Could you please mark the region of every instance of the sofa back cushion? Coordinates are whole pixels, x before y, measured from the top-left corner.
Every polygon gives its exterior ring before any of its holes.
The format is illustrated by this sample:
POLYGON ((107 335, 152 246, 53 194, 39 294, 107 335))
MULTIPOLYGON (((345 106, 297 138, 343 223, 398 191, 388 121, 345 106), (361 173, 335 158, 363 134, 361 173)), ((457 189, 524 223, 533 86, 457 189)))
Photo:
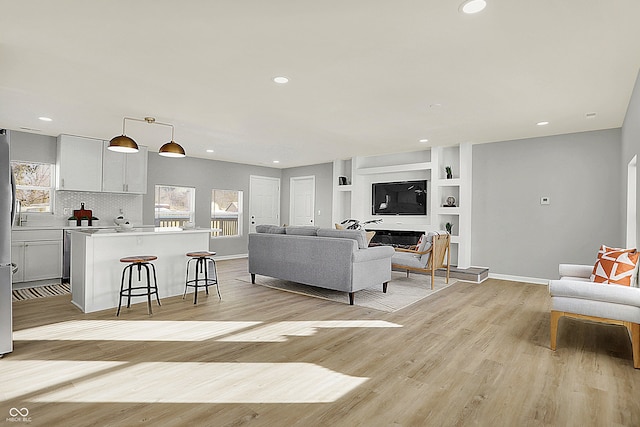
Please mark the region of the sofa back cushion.
POLYGON ((344 238, 356 240, 359 249, 364 249, 368 247, 366 232, 363 230, 337 230, 325 228, 317 230, 317 235, 320 237, 344 238))
POLYGON ((264 225, 257 225, 256 227, 256 231, 257 233, 278 234, 285 234, 285 228, 280 226, 274 225, 266 225, 262 224, 264 225))
POLYGON ((286 226, 285 229, 285 233, 289 235, 315 236, 317 235, 318 227, 310 226, 286 226))

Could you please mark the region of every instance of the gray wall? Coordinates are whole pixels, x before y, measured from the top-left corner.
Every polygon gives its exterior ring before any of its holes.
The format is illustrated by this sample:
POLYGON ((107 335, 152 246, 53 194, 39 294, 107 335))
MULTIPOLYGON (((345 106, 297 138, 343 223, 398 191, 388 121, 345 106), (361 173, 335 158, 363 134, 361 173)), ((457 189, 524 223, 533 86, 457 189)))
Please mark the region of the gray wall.
POLYGON ((489 267, 491 273, 536 278, 557 278, 559 262, 593 264, 600 244, 619 246, 624 244, 624 229, 621 222, 622 191, 620 187, 621 129, 607 130, 477 145, 473 146, 472 261, 473 265, 489 267), (550 205, 540 205, 541 196, 550 196, 550 205))
MULTIPOLYGON (((640 154, 640 72, 639 72, 626 114, 622 129, 622 155, 621 159, 622 183, 622 187, 625 189, 623 195, 623 211, 626 216, 626 176, 627 166, 634 156, 640 154)), ((636 242, 640 245, 640 222, 636 226, 636 242)), ((640 194, 636 196, 637 207, 636 205, 636 213, 640 212, 638 204, 640 201, 640 194)), ((637 187, 637 191, 640 192, 640 172, 636 175, 638 180, 637 187)))
POLYGON ((148 159, 148 169, 147 192, 143 199, 143 223, 153 225, 155 213, 155 185, 175 185, 195 188, 196 194, 196 227, 210 227, 210 213, 211 189, 220 189, 239 190, 243 191, 244 216, 243 221, 243 235, 238 237, 213 238, 210 242, 210 250, 215 251, 221 256, 247 253, 249 222, 249 180, 252 175, 280 178, 282 173, 279 169, 188 157, 184 158, 168 158, 160 156, 154 152, 150 152, 148 159))
POLYGON ((315 176, 315 226, 332 228, 334 226, 331 222, 333 181, 333 163, 326 163, 315 165, 292 168, 282 170, 281 195, 281 213, 282 223, 290 224, 290 178, 308 176, 315 176))

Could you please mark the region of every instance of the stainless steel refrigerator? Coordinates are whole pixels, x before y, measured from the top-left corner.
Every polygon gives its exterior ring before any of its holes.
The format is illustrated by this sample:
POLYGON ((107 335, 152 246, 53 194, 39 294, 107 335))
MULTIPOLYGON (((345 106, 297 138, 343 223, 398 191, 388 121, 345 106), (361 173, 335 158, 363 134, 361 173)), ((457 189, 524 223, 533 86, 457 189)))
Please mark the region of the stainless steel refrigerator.
POLYGON ((15 212, 15 187, 10 162, 10 136, 8 130, 0 129, 0 357, 13 351, 12 304, 12 277, 11 254, 11 226, 15 212))

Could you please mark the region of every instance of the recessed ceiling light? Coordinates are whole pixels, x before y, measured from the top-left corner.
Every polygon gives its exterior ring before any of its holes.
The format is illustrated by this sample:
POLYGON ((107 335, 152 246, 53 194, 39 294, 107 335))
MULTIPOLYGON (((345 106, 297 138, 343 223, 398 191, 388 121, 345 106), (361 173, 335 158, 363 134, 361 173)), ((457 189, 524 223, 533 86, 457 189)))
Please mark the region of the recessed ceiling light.
POLYGON ((535 124, 538 126, 544 126, 549 124, 551 122, 546 121, 542 121, 535 124))
POLYGON ((472 14, 477 13, 483 10, 486 6, 486 0, 467 0, 460 5, 459 10, 466 14, 472 14))
POLYGON ((52 120, 51 118, 42 116, 43 117, 39 117, 39 120, 47 122, 51 122, 52 120))
POLYGON ((597 113, 595 112, 585 113, 586 118, 593 118, 595 117, 597 113))
POLYGON ((430 140, 426 139, 420 139, 419 142, 424 143, 428 142, 430 140))
POLYGON ((285 84, 289 82, 289 78, 288 78, 284 76, 276 76, 278 77, 274 77, 273 80, 276 83, 281 84, 285 84))
POLYGON ((212 153, 215 151, 212 149, 207 149, 206 152, 208 153, 212 153))
POLYGON ((442 107, 442 104, 438 103, 432 103, 434 104, 430 104, 429 107, 433 109, 434 108, 438 108, 442 107))
POLYGON ((273 160, 273 163, 276 164, 277 164, 281 162, 278 160, 273 160))

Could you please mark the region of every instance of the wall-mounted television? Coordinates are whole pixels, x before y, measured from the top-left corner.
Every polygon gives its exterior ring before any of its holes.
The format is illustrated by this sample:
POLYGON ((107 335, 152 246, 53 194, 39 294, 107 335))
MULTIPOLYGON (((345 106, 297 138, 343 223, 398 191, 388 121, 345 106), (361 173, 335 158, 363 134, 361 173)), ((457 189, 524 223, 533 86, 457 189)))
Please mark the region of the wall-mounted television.
POLYGON ((386 182, 372 183, 372 214, 377 215, 427 215, 427 180, 415 180, 413 181, 386 182))

